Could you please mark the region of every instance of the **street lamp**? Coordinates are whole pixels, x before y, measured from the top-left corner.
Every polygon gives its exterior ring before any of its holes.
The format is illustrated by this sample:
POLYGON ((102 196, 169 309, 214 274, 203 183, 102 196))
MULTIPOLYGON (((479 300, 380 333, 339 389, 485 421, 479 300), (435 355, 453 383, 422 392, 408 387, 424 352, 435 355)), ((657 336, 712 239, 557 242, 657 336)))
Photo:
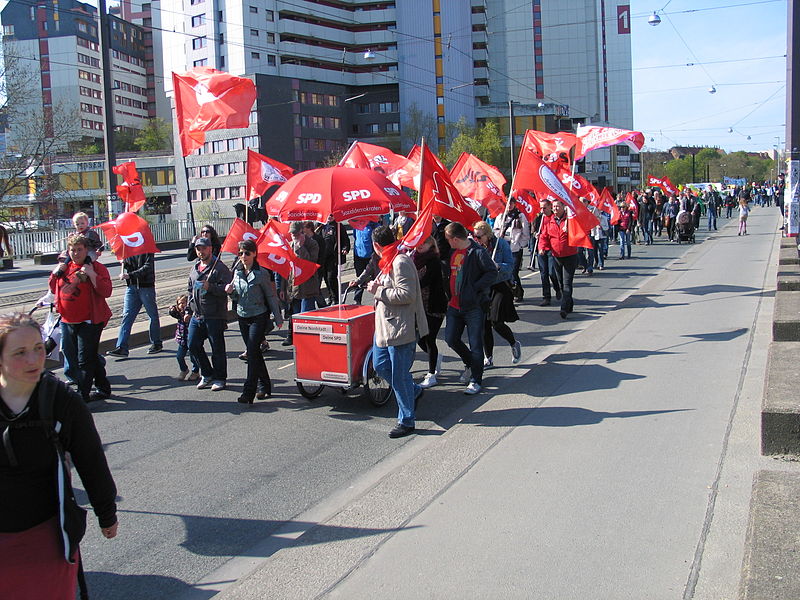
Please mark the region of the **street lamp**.
POLYGON ((648 18, 648 24, 652 26, 656 26, 660 24, 661 23, 661 19, 658 15, 656 11, 654 11, 652 15, 648 18))

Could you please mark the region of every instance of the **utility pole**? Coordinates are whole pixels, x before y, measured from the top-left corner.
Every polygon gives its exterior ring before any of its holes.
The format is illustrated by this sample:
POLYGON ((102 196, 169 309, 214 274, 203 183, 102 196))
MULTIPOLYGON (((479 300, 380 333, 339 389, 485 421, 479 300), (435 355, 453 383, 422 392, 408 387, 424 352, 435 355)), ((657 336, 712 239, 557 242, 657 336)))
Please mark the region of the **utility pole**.
POLYGON ((800 231, 800 114, 796 111, 800 110, 800 82, 793 75, 795 58, 800 57, 800 7, 796 6, 796 2, 788 2, 787 61, 787 101, 785 146, 787 158, 788 171, 785 182, 784 203, 784 208, 786 235, 796 237, 800 231))
POLYGON ((105 0, 98 0, 98 24, 100 43, 104 108, 104 141, 106 172, 107 202, 108 220, 112 220, 115 216, 115 210, 118 199, 116 192, 116 181, 117 177, 113 170, 116 165, 116 156, 114 142, 114 110, 113 83, 111 71, 110 29, 105 0))

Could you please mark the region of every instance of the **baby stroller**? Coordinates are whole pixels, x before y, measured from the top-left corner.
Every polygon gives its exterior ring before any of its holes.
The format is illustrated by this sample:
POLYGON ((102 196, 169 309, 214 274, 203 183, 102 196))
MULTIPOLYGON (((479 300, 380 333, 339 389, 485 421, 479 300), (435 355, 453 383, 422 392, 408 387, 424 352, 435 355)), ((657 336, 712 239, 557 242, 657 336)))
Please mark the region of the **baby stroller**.
POLYGON ((685 210, 681 210, 676 217, 676 239, 677 243, 688 242, 695 243, 695 229, 691 213, 685 210))

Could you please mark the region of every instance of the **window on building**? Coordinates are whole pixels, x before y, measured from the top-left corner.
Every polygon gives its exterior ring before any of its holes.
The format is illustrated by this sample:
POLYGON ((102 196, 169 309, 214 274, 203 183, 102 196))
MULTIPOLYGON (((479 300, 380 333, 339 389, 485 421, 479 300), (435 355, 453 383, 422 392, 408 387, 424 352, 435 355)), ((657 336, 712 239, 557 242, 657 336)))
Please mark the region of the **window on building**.
POLYGON ((215 191, 215 197, 217 200, 224 199, 228 196, 227 195, 228 189, 223 187, 224 188, 216 188, 215 191))
POLYGON ((200 14, 191 17, 191 26, 193 27, 197 27, 203 25, 205 22, 205 14, 200 14))
POLYGON ((195 50, 201 49, 205 47, 206 47, 206 38, 204 37, 201 37, 197 38, 193 38, 192 41, 192 48, 195 50))
POLYGON ((274 20, 274 11, 270 10, 265 10, 265 17, 266 21, 271 22, 275 21, 274 20))
POLYGON ((250 35, 253 37, 259 37, 259 30, 254 28, 251 28, 250 31, 250 35))
POLYGON ((204 190, 200 190, 201 194, 201 199, 204 200, 209 200, 213 199, 213 190, 209 189, 202 189, 204 190))
POLYGON ((270 32, 266 33, 266 42, 270 44, 274 44, 275 42, 275 35, 276 34, 270 32))
MULTIPOLYGON (((239 174, 243 172, 242 163, 238 162, 232 162, 227 165, 229 175, 239 174)), ((237 138, 238 141, 241 142, 241 138, 237 138)))
POLYGON ((202 3, 206 0, 190 0, 190 4, 193 5, 197 5, 202 3))
POLYGON ((367 133, 372 134, 376 134, 380 132, 379 125, 378 123, 370 123, 366 125, 367 133))
POLYGON ((199 167, 199 173, 200 177, 208 177, 210 174, 210 166, 208 165, 204 165, 199 167))
POLYGON ((333 129, 339 129, 341 126, 341 119, 338 117, 330 117, 329 119, 328 128, 333 129))
POLYGON ((240 198, 242 197, 241 192, 241 187, 239 186, 234 186, 229 188, 229 197, 232 199, 240 198))
POLYGON ((224 45, 225 44, 225 40, 224 33, 219 33, 219 43, 220 45, 224 45))
POLYGON ((276 56, 274 55, 268 54, 267 57, 267 62, 268 66, 276 66, 276 56))
POLYGON ((240 150, 242 149, 242 145, 241 138, 233 138, 228 140, 228 150, 231 151, 240 150))
POLYGON ((250 124, 254 124, 258 123, 258 114, 256 110, 254 110, 250 112, 249 117, 249 122, 250 124))
POLYGON ((252 148, 257 150, 259 146, 258 136, 247 136, 243 138, 243 144, 245 148, 252 148))
POLYGON ((389 132, 398 133, 400 130, 400 123, 398 122, 390 122, 386 123, 386 131, 389 132))
POLYGON ((258 7, 252 6, 249 7, 249 12, 252 14, 257 14, 258 12, 258 7))
POLYGON ((260 53, 256 52, 251 52, 251 59, 256 60, 260 60, 260 53))
POLYGON ((325 128, 325 118, 321 116, 309 116, 309 127, 318 128, 325 128))
POLYGON ((226 67, 225 66, 225 57, 224 55, 220 55, 219 60, 219 66, 222 68, 226 67))
POLYGON ((227 140, 218 140, 212 142, 212 152, 216 153, 223 152, 227 150, 227 140))
POLYGON ((202 66, 207 66, 208 62, 207 58, 197 60, 193 61, 193 66, 197 67, 202 66))

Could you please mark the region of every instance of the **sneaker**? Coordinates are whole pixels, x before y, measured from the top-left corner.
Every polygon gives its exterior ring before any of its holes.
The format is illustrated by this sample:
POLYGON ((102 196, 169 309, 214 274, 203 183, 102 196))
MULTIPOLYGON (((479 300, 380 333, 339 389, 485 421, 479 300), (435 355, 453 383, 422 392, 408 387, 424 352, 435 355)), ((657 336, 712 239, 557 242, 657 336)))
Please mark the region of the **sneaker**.
POLYGON ((163 345, 160 343, 156 343, 152 345, 151 346, 146 353, 150 354, 154 354, 159 353, 163 350, 163 345))
POLYGON ((214 381, 211 386, 211 391, 221 391, 225 389, 226 385, 227 384, 223 381, 214 381))
POLYGON ((190 372, 186 378, 187 381, 195 381, 199 379, 201 375, 197 372, 190 372))
POLYGON ((481 385, 473 381, 468 384, 463 394, 471 395, 475 395, 481 391, 481 385))
POLYGON ((181 371, 175 376, 175 380, 182 381, 186 380, 187 376, 189 375, 189 371, 185 371, 181 371))
POLYGON ((197 389, 206 389, 211 387, 212 386, 212 382, 210 378, 208 378, 202 377, 197 385, 197 389))
POLYGON ((545 299, 538 305, 542 307, 549 306, 551 305, 551 300, 549 299, 545 299))
POLYGON ((512 346, 512 364, 519 364, 521 357, 521 344, 519 341, 515 341, 515 342, 512 346))
POLYGON ((438 383, 437 378, 435 373, 427 373, 420 384, 419 384, 421 388, 426 389, 434 386, 438 383))
POLYGON ((128 350, 118 347, 114 348, 114 349, 107 352, 106 353, 107 356, 122 357, 128 357, 129 353, 128 350))
POLYGON ((238 355, 238 359, 243 361, 247 361, 247 352, 244 352, 238 355))
POLYGON ((268 341, 264 341, 261 345, 261 350, 262 354, 265 353, 270 350, 270 346, 268 341))
POLYGON ((87 402, 93 402, 105 400, 110 398, 110 394, 106 394, 105 392, 97 391, 92 391, 89 395, 87 402))
POLYGON ((415 432, 415 428, 412 426, 406 426, 401 424, 397 424, 389 433, 389 438, 398 438, 407 436, 415 432))
POLYGON ((285 347, 294 345, 293 344, 293 342, 291 338, 285 338, 281 343, 281 345, 285 347))
POLYGON ((483 362, 484 368, 489 368, 493 367, 493 358, 491 357, 485 357, 483 362))
POLYGON ((469 382, 471 378, 471 369, 470 367, 466 367, 459 379, 459 383, 465 384, 469 382))

